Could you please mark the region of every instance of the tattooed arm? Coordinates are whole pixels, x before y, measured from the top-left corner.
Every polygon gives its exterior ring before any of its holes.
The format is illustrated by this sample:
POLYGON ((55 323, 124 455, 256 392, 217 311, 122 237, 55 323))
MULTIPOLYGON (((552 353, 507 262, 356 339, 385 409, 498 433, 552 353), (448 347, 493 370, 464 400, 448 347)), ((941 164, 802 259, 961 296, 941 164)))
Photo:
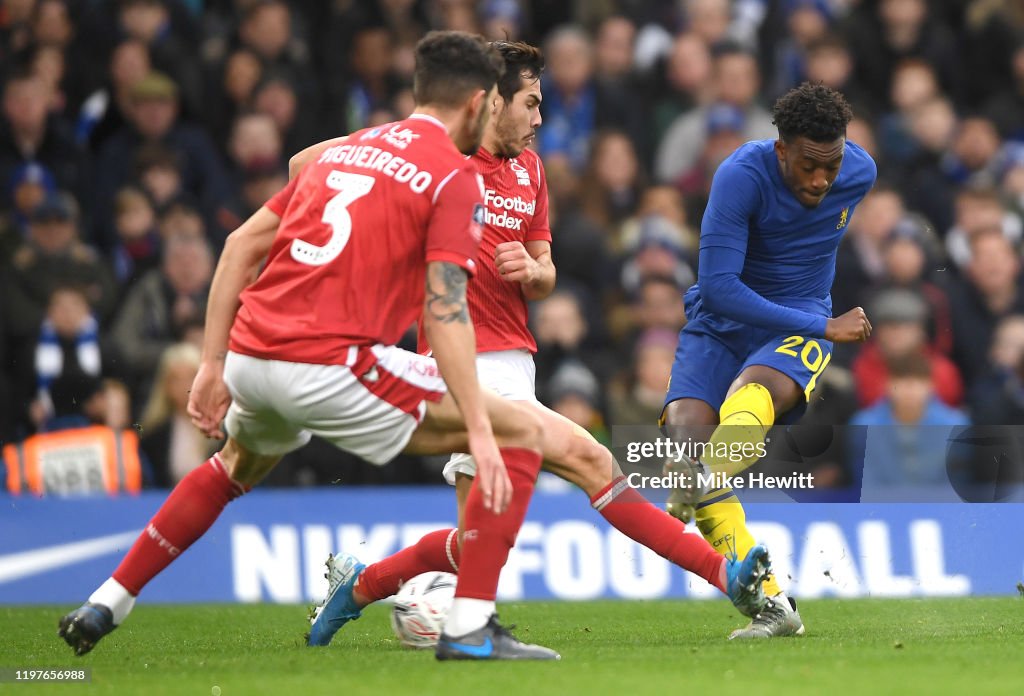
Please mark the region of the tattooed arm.
POLYGON ((464 418, 468 432, 483 435, 491 432, 491 424, 486 414, 475 367, 476 349, 474 328, 469 316, 466 296, 467 276, 466 271, 454 263, 435 261, 427 264, 425 301, 423 316, 424 330, 442 375, 464 418))

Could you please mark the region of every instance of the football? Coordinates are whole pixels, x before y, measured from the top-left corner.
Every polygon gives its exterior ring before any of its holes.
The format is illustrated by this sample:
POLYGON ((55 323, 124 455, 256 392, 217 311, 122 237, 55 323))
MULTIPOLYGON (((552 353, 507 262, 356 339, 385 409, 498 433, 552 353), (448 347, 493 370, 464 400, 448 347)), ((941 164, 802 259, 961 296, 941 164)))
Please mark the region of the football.
POLYGON ((391 623, 395 635, 404 646, 419 649, 435 647, 454 597, 457 577, 450 573, 433 571, 416 576, 402 585, 394 599, 394 603, 391 615, 391 623))

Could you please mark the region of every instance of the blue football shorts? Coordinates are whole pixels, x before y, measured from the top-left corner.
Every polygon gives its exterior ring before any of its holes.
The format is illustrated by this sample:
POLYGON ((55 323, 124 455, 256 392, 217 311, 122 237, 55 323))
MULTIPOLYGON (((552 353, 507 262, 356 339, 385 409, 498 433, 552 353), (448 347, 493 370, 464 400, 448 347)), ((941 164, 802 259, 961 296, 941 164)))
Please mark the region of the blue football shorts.
POLYGON ((706 402, 717 412, 725 399, 731 384, 746 367, 762 365, 776 369, 794 380, 804 392, 805 398, 800 405, 784 414, 777 414, 776 422, 780 424, 795 424, 806 410, 807 402, 820 376, 831 360, 833 343, 825 339, 783 334, 743 324, 703 311, 698 299, 692 312, 688 312, 689 321, 680 333, 664 405, 683 398, 694 398, 706 402))

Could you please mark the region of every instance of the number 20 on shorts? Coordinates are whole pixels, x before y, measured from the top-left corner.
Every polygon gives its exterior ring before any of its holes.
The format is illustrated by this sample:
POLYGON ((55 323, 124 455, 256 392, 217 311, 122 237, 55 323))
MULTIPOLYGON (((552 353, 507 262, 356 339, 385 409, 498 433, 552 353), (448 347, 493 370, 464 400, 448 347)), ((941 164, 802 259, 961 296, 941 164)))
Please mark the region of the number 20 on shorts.
POLYGON ((804 390, 805 396, 808 400, 815 386, 818 378, 830 362, 832 354, 825 354, 818 342, 812 339, 808 340, 802 336, 794 335, 784 339, 781 346, 775 349, 775 352, 796 358, 799 357, 803 364, 812 374, 804 390))

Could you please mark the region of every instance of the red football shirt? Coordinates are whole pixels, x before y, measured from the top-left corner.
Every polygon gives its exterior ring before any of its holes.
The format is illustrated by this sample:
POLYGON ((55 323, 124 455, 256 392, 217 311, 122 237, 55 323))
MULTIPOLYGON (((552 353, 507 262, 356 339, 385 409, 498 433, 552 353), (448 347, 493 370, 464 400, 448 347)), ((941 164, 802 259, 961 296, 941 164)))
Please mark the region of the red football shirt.
MULTIPOLYGON (((540 157, 528 148, 515 158, 497 157, 481 147, 471 159, 483 177, 485 220, 479 252, 477 274, 468 285, 467 295, 470 312, 475 328, 478 353, 525 348, 536 353, 536 343, 528 327, 527 303, 519 283, 503 280, 498 273, 494 260, 496 245, 506 242, 551 241, 548 213, 548 196, 546 179, 540 157)), ((429 349, 421 330, 419 338, 421 351, 429 349)))
POLYGON ((456 149, 439 120, 415 114, 406 120, 354 133, 344 143, 330 147, 265 205, 282 219, 264 268, 258 279, 244 291, 230 337, 230 350, 255 357, 305 363, 344 364, 348 345, 394 344, 423 311, 426 262, 447 260, 474 274, 480 233, 482 184, 473 164, 456 149))

